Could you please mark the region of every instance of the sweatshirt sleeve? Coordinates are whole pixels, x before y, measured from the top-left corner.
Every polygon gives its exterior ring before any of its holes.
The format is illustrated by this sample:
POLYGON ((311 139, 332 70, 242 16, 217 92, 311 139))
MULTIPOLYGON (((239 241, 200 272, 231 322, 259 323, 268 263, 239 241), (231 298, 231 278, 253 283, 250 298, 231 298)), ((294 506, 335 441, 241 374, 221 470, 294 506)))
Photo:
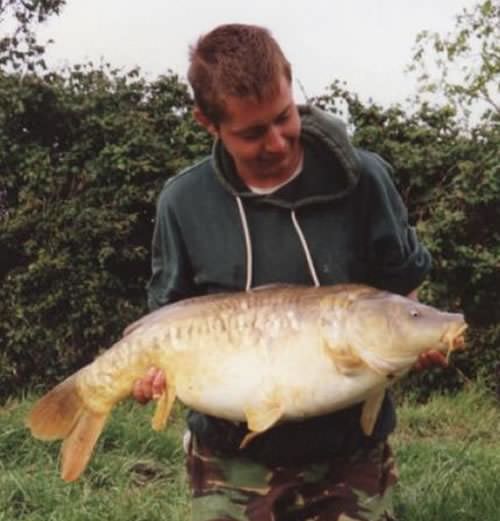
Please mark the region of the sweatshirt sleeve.
POLYGON ((369 179, 368 204, 368 253, 370 282, 373 286, 393 292, 405 295, 409 293, 420 285, 430 270, 432 262, 430 254, 418 239, 415 229, 409 224, 407 210, 391 179, 392 167, 376 154, 370 154, 370 160, 365 163, 369 179))
POLYGON ((169 191, 169 183, 167 182, 158 199, 155 224, 152 242, 152 274, 147 287, 148 307, 152 311, 166 304, 192 296, 194 292, 192 273, 185 245, 172 203, 169 191))

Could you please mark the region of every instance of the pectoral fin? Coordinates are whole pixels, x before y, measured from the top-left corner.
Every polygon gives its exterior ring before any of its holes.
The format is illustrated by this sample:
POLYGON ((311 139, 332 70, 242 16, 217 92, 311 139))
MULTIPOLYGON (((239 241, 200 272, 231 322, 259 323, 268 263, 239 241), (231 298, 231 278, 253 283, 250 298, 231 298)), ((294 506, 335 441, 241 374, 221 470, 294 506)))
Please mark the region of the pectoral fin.
POLYGON ((361 426, 363 431, 365 435, 370 436, 373 432, 375 425, 377 419, 382 405, 385 394, 385 389, 377 391, 370 395, 364 403, 362 408, 361 419, 361 426))
POLYGON ((409 362, 405 359, 401 359, 397 361, 385 359, 372 351, 368 349, 359 349, 360 357, 368 367, 378 374, 386 377, 389 376, 393 379, 394 378, 400 376, 410 367, 409 362))
POLYGON ((176 395, 175 386, 169 383, 165 390, 158 399, 154 415, 152 421, 152 427, 155 431, 159 431, 164 429, 167 423, 169 417, 171 413, 173 405, 175 401, 176 395))
POLYGON ((338 372, 345 375, 354 375, 364 364, 363 360, 351 350, 345 348, 339 349, 332 346, 325 342, 324 347, 325 352, 334 364, 338 372))
POLYGON ((240 448, 245 448, 252 439, 273 426, 282 418, 284 410, 283 405, 277 400, 270 399, 263 402, 257 406, 247 408, 245 412, 248 428, 251 432, 246 435, 240 444, 240 448))

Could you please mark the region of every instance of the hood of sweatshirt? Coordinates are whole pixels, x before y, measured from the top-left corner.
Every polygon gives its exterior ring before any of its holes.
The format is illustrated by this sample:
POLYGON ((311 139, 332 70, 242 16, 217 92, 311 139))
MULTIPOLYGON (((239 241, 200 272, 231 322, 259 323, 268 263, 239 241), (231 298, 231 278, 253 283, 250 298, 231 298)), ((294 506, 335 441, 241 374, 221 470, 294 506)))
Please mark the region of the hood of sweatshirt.
POLYGON ((302 105, 298 107, 301 118, 301 139, 304 146, 304 168, 311 164, 316 165, 321 164, 322 168, 314 168, 316 175, 299 176, 288 184, 274 192, 266 195, 254 193, 246 186, 237 174, 233 160, 220 140, 216 140, 213 147, 212 164, 217 178, 225 188, 236 197, 254 200, 259 203, 268 204, 289 208, 298 208, 306 205, 327 202, 344 198, 353 191, 359 181, 360 171, 358 156, 348 137, 345 125, 341 120, 316 107, 302 105))

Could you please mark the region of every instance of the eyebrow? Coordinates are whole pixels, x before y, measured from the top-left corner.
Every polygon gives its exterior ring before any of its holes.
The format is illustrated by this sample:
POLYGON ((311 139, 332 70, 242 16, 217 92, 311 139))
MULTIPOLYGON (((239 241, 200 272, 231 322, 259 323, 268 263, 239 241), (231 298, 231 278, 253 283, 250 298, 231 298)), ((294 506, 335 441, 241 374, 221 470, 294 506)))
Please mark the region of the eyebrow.
MULTIPOLYGON (((261 130, 266 128, 268 126, 264 124, 257 124, 252 126, 251 126, 240 129, 235 130, 233 133, 237 135, 242 135, 247 133, 261 130)), ((289 103, 278 115, 273 119, 276 120, 280 118, 286 114, 290 109, 293 103, 289 103)))

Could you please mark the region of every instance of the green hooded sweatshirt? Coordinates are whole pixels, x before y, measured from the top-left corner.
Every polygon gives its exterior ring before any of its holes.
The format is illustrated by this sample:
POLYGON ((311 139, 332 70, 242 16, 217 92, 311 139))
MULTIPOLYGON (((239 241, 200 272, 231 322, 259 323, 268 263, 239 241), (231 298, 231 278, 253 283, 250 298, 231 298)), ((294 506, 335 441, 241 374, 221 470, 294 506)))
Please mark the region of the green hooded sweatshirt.
MULTIPOLYGON (((237 291, 275 283, 315 284, 326 285, 351 282, 367 284, 404 295, 418 287, 430 269, 431 258, 427 250, 421 245, 408 221, 407 211, 391 180, 391 167, 378 155, 353 147, 341 121, 315 107, 300 107, 302 125, 301 138, 305 149, 302 172, 286 185, 267 195, 253 193, 238 177, 232 159, 220 141, 215 142, 212 155, 168 180, 159 196, 153 242, 152 275, 148 288, 148 302, 151 310, 187 297, 225 291, 237 291)), ((394 428, 395 416, 391 401, 386 398, 373 435, 367 440, 359 429, 360 406, 302 422, 281 425, 258 437, 246 450, 254 458, 290 460, 292 453, 296 459, 314 460, 370 442, 385 439, 394 428)), ((206 443, 227 453, 236 448, 246 427, 192 412, 187 420, 191 430, 206 443)))

